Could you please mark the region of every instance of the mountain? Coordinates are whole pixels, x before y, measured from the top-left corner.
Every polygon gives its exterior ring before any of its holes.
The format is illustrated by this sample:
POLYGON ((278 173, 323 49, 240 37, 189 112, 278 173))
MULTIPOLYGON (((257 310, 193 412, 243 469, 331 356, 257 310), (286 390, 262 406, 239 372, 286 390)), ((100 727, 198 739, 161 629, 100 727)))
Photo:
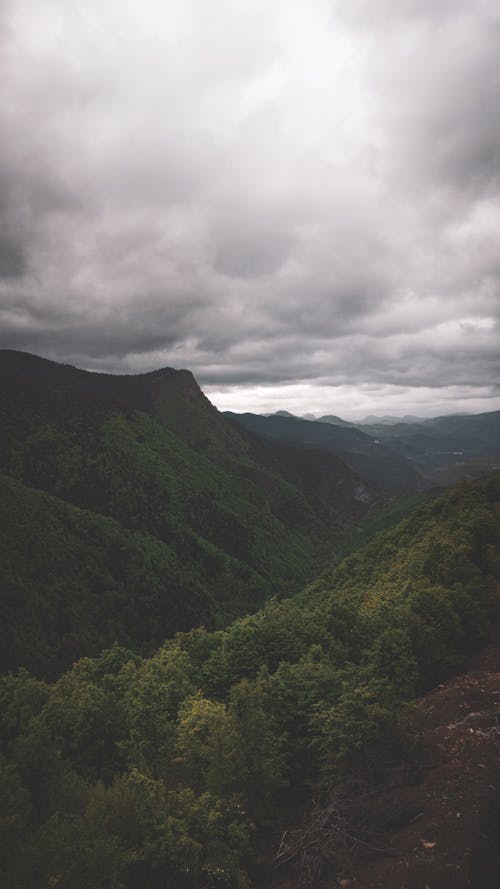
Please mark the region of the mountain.
MULTIPOLYGON (((496 886, 498 856, 477 870, 474 884, 457 868, 495 848, 498 789, 495 712, 499 673, 490 661, 488 677, 467 677, 456 687, 451 708, 449 681, 485 643, 498 615, 500 474, 477 482, 463 483, 420 505, 396 527, 377 535, 293 597, 268 600, 260 610, 212 633, 200 626, 166 641, 147 659, 119 645, 78 661, 54 682, 42 682, 24 671, 0 678, 0 877, 3 885, 17 889, 104 889, 232 887, 236 889, 277 885, 309 885, 311 872, 331 886, 385 858, 382 886, 421 886, 430 861, 440 861, 434 886, 496 886), (417 710, 414 700, 434 687, 434 693, 417 710), (424 723, 430 747, 418 744, 424 723), (443 767, 438 779, 430 776, 439 760, 443 767)), ((60 524, 50 529, 54 548, 66 523, 77 522, 78 536, 92 535, 98 548, 100 528, 46 500, 38 525, 60 508, 60 524)), ((113 541, 115 526, 108 523, 103 550, 113 541)), ((13 499, 30 497, 11 482, 13 499)), ((70 545, 66 556, 80 561, 82 553, 70 545)), ((370 875, 360 885, 373 886, 370 875)))
POLYGON ((437 484, 451 483, 462 477, 472 477, 483 474, 500 464, 500 410, 475 415, 465 414, 442 416, 418 421, 418 423, 401 422, 390 425, 363 425, 363 431, 382 440, 391 450, 412 461, 418 470, 430 482, 437 484))
MULTIPOLYGON (((488 676, 457 683, 449 710, 450 681, 484 645, 498 618, 500 473, 436 493, 390 502, 375 516, 363 517, 387 500, 344 463, 335 448, 364 457, 372 474, 391 458, 394 473, 407 462, 359 430, 283 416, 257 419, 272 430, 264 436, 216 412, 189 372, 167 369, 133 377, 92 374, 14 352, 0 353, 0 670, 0 884, 18 889, 107 889, 232 887, 237 889, 280 884, 306 885, 310 873, 338 884, 387 850, 403 850, 396 881, 421 886, 422 864, 440 858, 434 879, 458 879, 449 862, 475 860, 476 886, 497 885, 496 833, 491 831, 498 792, 494 743, 497 672, 487 652, 488 676), (458 785, 461 819, 449 818, 450 757, 458 742, 462 780, 458 785), (432 749, 414 741, 425 719, 440 723, 426 725, 432 749), (429 765, 443 764, 443 773, 429 784, 429 765), (354 520, 362 527, 346 541, 346 526, 354 520), (473 759, 474 794, 466 766, 473 759), (485 848, 492 862, 477 865, 485 848)), ((495 446, 496 417, 481 414, 472 428, 461 418, 437 418, 426 427, 425 439, 441 442, 447 435, 477 448, 495 446)), ((392 854, 383 871, 390 882, 395 860, 392 854)))
POLYGON ((325 415, 317 418, 317 422, 328 423, 334 425, 346 427, 352 427, 356 425, 339 417, 335 415, 325 415))
POLYGON ((415 423, 422 422, 423 418, 413 415, 396 416, 392 415, 385 415, 381 416, 373 415, 369 415, 358 421, 357 421, 356 425, 360 426, 369 425, 393 425, 401 423, 415 423))
POLYGON ((272 594, 295 591, 330 552, 347 525, 385 499, 331 453, 316 454, 282 443, 267 443, 231 425, 206 399, 189 371, 168 369, 131 377, 91 373, 22 353, 0 351, 0 470, 5 476, 2 485, 6 551, 20 551, 22 570, 7 564, 3 590, 6 620, 17 628, 4 667, 28 666, 45 673, 114 639, 147 651, 162 638, 201 622, 219 627, 243 612, 253 611, 272 594), (149 598, 143 622, 138 616, 145 587, 149 598), (122 564, 118 571, 108 567, 113 552, 122 564), (38 555, 31 563, 29 556, 31 539, 38 555), (149 584, 137 566, 142 562, 147 568, 149 584), (66 541, 59 554, 58 538, 66 541))
POLYGON ((283 441, 304 447, 322 449, 332 452, 349 465, 368 483, 379 487, 391 493, 415 492, 422 489, 423 483, 419 473, 405 456, 394 451, 355 427, 350 425, 340 426, 325 422, 309 421, 293 417, 274 416, 266 417, 249 413, 241 414, 225 412, 224 416, 232 421, 233 425, 246 428, 268 439, 283 441))
POLYGON ((462 478, 473 478, 486 474, 500 464, 500 410, 475 415, 467 414, 448 415, 425 419, 407 415, 403 417, 387 416, 380 417, 370 416, 357 423, 350 423, 334 415, 326 415, 307 425, 298 425, 308 421, 295 417, 281 417, 290 421, 288 425, 278 424, 279 414, 269 415, 265 424, 254 415, 233 415, 233 419, 239 416, 241 423, 263 435, 288 441, 295 441, 307 446, 316 445, 330 449, 355 469, 367 480, 393 493, 451 484, 462 478), (339 432, 323 433, 313 427, 319 424, 349 430, 353 435, 341 437, 339 432))
MULTIPOLYGON (((80 509, 61 499, 24 485, 16 479, 0 474, 0 674, 26 666, 38 676, 55 677, 83 654, 97 654, 117 640, 138 652, 150 651, 175 631, 210 622, 213 617, 203 574, 196 562, 191 565, 171 546, 149 533, 125 528, 117 521, 94 512, 80 509)), ((240 566, 235 559, 228 571, 237 577, 240 566)), ((259 581, 257 573, 247 572, 257 589, 259 581)))

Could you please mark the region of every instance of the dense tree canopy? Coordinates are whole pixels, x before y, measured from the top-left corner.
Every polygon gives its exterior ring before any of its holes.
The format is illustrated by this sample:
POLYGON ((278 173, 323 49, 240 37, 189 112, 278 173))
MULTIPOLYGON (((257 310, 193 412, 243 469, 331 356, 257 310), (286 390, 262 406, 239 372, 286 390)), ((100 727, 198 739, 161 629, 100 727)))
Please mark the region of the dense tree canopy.
POLYGON ((289 807, 302 802, 317 784, 340 781, 351 772, 376 774, 386 758, 405 750, 405 704, 418 693, 455 671, 485 637, 496 608, 495 593, 499 570, 500 476, 462 485, 421 506, 395 528, 380 533, 295 597, 270 600, 260 611, 213 632, 199 627, 166 640, 151 658, 117 645, 80 661, 51 684, 22 671, 0 680, 0 841, 3 882, 13 889, 105 889, 243 887, 250 885, 256 845, 265 830, 285 823, 289 807))

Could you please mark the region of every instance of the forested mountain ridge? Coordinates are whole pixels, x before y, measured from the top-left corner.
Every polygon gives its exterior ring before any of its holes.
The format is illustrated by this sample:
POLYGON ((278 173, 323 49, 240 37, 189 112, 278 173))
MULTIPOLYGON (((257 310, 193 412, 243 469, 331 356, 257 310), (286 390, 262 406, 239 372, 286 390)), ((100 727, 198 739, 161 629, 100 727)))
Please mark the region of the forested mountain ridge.
MULTIPOLYGON (((498 613, 500 565, 500 474, 429 497, 396 526, 370 537, 379 517, 373 517, 368 540, 304 588, 314 563, 345 544, 346 523, 387 501, 331 451, 262 438, 225 420, 202 394, 190 372, 167 369, 135 377, 92 374, 13 352, 0 354, 1 467, 0 490, 1 647, 4 676, 0 678, 0 881, 13 889, 250 889, 267 885, 278 840, 293 823, 298 851, 310 828, 308 803, 341 797, 362 801, 397 771, 419 780, 422 763, 407 706, 415 697, 455 673, 484 642, 498 613)), ((371 839, 363 802, 346 814, 345 829, 367 846, 371 839)), ((320 854, 318 867, 332 880, 337 878, 339 861, 320 854)), ((408 508, 392 501, 387 512, 408 508)))
POLYGON ((446 485, 463 478, 472 478, 486 474, 500 464, 500 411, 490 411, 476 414, 453 414, 428 418, 408 416, 398 417, 367 417, 359 422, 347 422, 334 415, 320 416, 316 422, 337 426, 346 426, 359 431, 381 443, 399 458, 409 461, 420 475, 426 486, 446 485))
POLYGON ((310 577, 314 566, 330 553, 347 524, 384 499, 334 456, 265 443, 232 427, 207 400, 188 371, 165 369, 149 374, 127 377, 89 373, 22 353, 0 351, 0 463, 4 531, 2 569, 4 618, 16 628, 4 653, 3 668, 24 666, 48 676, 83 654, 91 654, 116 639, 145 653, 173 632, 202 623, 215 627, 259 606, 273 593, 290 593, 310 577), (149 580, 136 569, 140 560, 151 568, 149 580), (30 556, 30 543, 39 555, 36 565, 30 556), (111 567, 112 553, 122 567, 111 567), (66 542, 67 552, 57 544, 58 537, 66 542), (21 562, 11 554, 23 552, 21 562))
POLYGON ((321 448, 332 452, 349 465, 371 484, 386 490, 394 495, 422 490, 425 485, 418 471, 406 458, 385 446, 380 440, 370 437, 365 431, 348 424, 337 424, 307 420, 296 417, 277 415, 265 416, 249 413, 239 414, 225 412, 225 416, 235 424, 251 430, 267 439, 291 442, 303 447, 321 448))
MULTIPOLYGON (((0 680, 0 780, 3 808, 0 867, 5 884, 18 889, 45 889, 47 885, 75 889, 159 889, 166 886, 182 889, 262 887, 272 863, 265 864, 262 840, 270 831, 278 836, 299 816, 309 796, 328 798, 335 788, 349 786, 356 793, 386 781, 389 768, 408 766, 418 775, 419 753, 406 728, 405 703, 458 669, 485 638, 498 611, 498 580, 500 573, 500 474, 479 482, 462 484, 418 508, 398 526, 379 535, 295 597, 267 602, 262 610, 212 634, 199 627, 165 642, 153 657, 145 660, 117 645, 94 659, 83 658, 55 683, 46 684, 23 673, 0 680)), ((336 862, 325 863, 333 880, 336 862)))
POLYGON ((402 422, 391 425, 365 425, 361 428, 371 435, 383 439, 393 451, 412 461, 421 473, 433 484, 448 484, 462 477, 472 477, 486 473, 496 465, 500 465, 500 411, 492 411, 473 415, 452 415, 420 420, 418 423, 402 422))
MULTIPOLYGON (((80 509, 61 499, 27 486, 16 479, 0 474, 0 673, 24 667, 44 678, 57 676, 83 654, 94 654, 118 641, 140 653, 150 652, 166 637, 178 630, 213 622, 214 609, 223 607, 223 600, 215 601, 207 594, 206 580, 198 564, 182 562, 173 548, 148 532, 128 529, 115 520, 92 511, 80 509)), ((236 577, 242 566, 227 556, 228 568, 236 577)), ((247 586, 252 580, 257 591, 261 581, 257 574, 248 569, 247 586)))

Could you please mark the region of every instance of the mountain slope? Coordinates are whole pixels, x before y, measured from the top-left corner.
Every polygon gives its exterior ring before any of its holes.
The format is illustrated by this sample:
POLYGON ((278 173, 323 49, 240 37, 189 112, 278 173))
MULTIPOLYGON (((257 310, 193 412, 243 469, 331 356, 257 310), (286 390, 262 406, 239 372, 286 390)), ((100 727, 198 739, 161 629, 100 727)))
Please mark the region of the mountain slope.
POLYGON ((420 785, 411 782, 381 796, 377 803, 382 808, 400 812, 400 828, 388 838, 391 856, 383 856, 355 871, 356 889, 369 889, 378 885, 388 889, 398 889, 404 883, 435 886, 441 889, 493 889, 497 886, 500 863, 500 850, 498 730, 500 683, 500 640, 497 635, 473 662, 471 669, 439 686, 419 701, 418 712, 425 756, 426 774, 420 785), (417 821, 410 813, 420 814, 417 821))
POLYGON ((397 493, 421 490, 422 481, 417 471, 404 456, 399 455, 362 431, 353 426, 344 425, 340 426, 329 422, 311 421, 293 417, 286 417, 275 415, 268 417, 249 413, 241 414, 225 412, 225 416, 233 422, 270 439, 275 439, 306 447, 322 448, 334 453, 361 475, 369 484, 375 485, 392 493, 397 493))
POLYGON ((345 427, 353 427, 357 424, 343 419, 335 415, 325 415, 317 418, 316 422, 318 422, 345 427))
MULTIPOLYGON (((298 832, 296 848, 306 866, 332 883, 343 875, 342 852, 375 846, 373 830, 394 833, 401 813, 389 806, 377 811, 375 821, 366 818, 366 802, 405 775, 427 772, 414 741, 414 709, 405 706, 414 696, 455 674, 486 638, 498 608, 500 481, 499 476, 460 486, 421 506, 397 527, 382 533, 297 596, 268 602, 260 611, 212 634, 199 627, 165 642, 153 656, 144 660, 115 645, 94 659, 84 658, 52 684, 43 683, 24 673, 0 678, 0 838, 0 874, 3 884, 21 889, 41 889, 57 885, 70 889, 125 889, 175 887, 190 889, 221 885, 242 889, 265 886, 276 877, 274 856, 277 846, 292 848, 303 812, 306 816, 305 830, 298 832), (327 833, 332 821, 323 820, 316 849, 307 816, 311 799, 348 805, 333 810, 333 840, 327 833)), ((494 723, 471 722, 471 727, 492 728, 494 723)), ((451 811, 452 798, 441 811, 451 811)))
MULTIPOLYGON (((189 372, 166 369, 145 375, 122 377, 89 373, 21 353, 5 352, 0 353, 0 469, 7 475, 98 516, 114 519, 121 527, 126 541, 130 532, 145 532, 154 538, 165 556, 165 585, 161 588, 154 582, 161 619, 156 634, 146 634, 144 643, 204 621, 214 627, 258 606, 273 593, 290 593, 310 577, 314 566, 329 553, 348 522, 363 515, 370 506, 384 499, 361 483, 359 477, 331 455, 314 455, 283 445, 270 445, 232 427, 207 400, 189 372)), ((27 520, 17 511, 17 525, 28 534, 35 494, 22 494, 27 520)), ((125 641, 138 638, 131 625, 116 635, 125 641)), ((64 573, 47 563, 44 572, 56 572, 58 585, 64 584, 64 573)), ((84 646, 74 651, 75 656, 91 649, 84 646)), ((56 508, 45 499, 48 512, 56 508)))
POLYGON ((452 484, 462 478, 471 478, 486 474, 500 464, 500 410, 474 415, 453 415, 424 419, 406 417, 397 422, 397 418, 373 418, 376 422, 348 423, 333 415, 327 415, 311 421, 292 416, 272 415, 266 417, 252 414, 225 414, 233 421, 270 439, 294 442, 302 446, 328 449, 339 456, 369 482, 396 494, 416 491, 440 485, 452 484))
POLYGON ((500 410, 474 415, 454 415, 431 418, 414 423, 401 422, 390 425, 363 425, 362 429, 369 434, 377 437, 402 457, 409 459, 428 480, 434 483, 449 483, 459 478, 483 474, 500 463, 500 410))
MULTIPOLYGON (((173 548, 146 532, 127 530, 114 520, 73 506, 55 497, 28 487, 10 477, 0 476, 0 672, 26 667, 36 675, 54 677, 82 655, 95 654, 117 641, 139 652, 149 652, 175 630, 188 628, 211 619, 211 604, 199 566, 181 561, 173 548)), ((238 590, 238 562, 227 559, 224 570, 238 590)), ((215 560, 222 555, 215 550, 206 548, 206 556, 215 560)), ((259 579, 256 574, 252 580, 258 585, 259 579)))

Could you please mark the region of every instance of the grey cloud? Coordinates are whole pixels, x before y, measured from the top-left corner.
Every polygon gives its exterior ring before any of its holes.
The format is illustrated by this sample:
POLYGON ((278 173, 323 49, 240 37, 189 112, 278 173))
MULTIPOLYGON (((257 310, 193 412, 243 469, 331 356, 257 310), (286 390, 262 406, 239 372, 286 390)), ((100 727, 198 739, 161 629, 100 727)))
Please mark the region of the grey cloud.
POLYGON ((140 371, 164 364, 190 367, 203 385, 239 385, 305 382, 319 386, 398 386, 401 390, 459 385, 493 390, 500 377, 496 320, 500 317, 499 198, 500 16, 488 0, 390 3, 386 0, 302 3, 223 0, 210 13, 200 0, 145 0, 144 8, 111 0, 80 5, 64 0, 8 0, 10 26, 0 29, 4 49, 0 73, 11 89, 0 101, 2 176, 0 182, 0 321, 3 344, 95 368, 140 371))
POLYGON ((270 274, 280 269, 293 249, 294 243, 293 236, 285 230, 270 230, 264 219, 262 225, 256 226, 254 231, 242 229, 218 238, 215 252, 214 265, 214 270, 219 273, 231 277, 251 277, 270 274))
POLYGON ((398 30, 402 27, 422 26, 430 30, 452 24, 471 13, 475 17, 499 20, 500 14, 495 0, 458 0, 400 0, 396 3, 391 0, 350 0, 349 5, 340 0, 330 0, 329 7, 336 20, 368 31, 381 29, 385 34, 389 30, 398 30))
POLYGON ((0 278, 14 278, 24 275, 27 269, 27 264, 26 257, 21 244, 16 243, 7 231, 4 236, 0 231, 0 278))
POLYGON ((498 187, 500 166, 500 121, 497 111, 500 101, 500 76, 498 62, 498 50, 500 42, 500 19, 497 24, 467 25, 445 36, 436 36, 430 58, 425 58, 422 45, 419 55, 404 69, 405 58, 396 59, 402 68, 396 99, 398 104, 389 111, 395 131, 395 138, 410 161, 414 172, 423 171, 441 187, 448 183, 464 195, 465 199, 478 198, 498 187), (407 107, 401 107, 406 93, 407 107))

